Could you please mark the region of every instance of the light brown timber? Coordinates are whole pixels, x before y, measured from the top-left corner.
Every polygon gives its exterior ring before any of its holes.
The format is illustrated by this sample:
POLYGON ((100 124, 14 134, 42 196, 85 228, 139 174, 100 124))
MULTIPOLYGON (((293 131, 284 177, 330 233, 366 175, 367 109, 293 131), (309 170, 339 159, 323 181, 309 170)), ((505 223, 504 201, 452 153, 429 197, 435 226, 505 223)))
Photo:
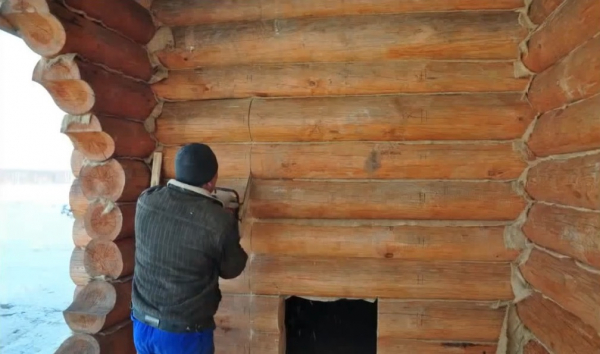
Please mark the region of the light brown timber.
MULTIPOLYGON (((214 151, 219 163, 219 178, 226 179, 248 178, 250 174, 250 168, 251 144, 210 144, 211 149, 214 151)), ((181 146, 165 146, 163 150, 163 166, 162 177, 168 179, 175 178, 175 161, 176 155, 181 146)))
POLYGON ((100 201, 95 201, 89 204, 84 220, 85 229, 91 238, 113 241, 123 238, 134 237, 134 223, 136 207, 136 202, 126 203, 107 203, 100 201))
POLYGON ((565 0, 532 0, 531 3, 528 16, 533 23, 537 25, 541 25, 565 0))
POLYGON ((525 346, 523 349, 523 354, 550 354, 544 347, 541 343, 536 340, 530 340, 525 346))
POLYGON ((75 247, 72 252, 69 264, 69 271, 70 277, 74 284, 80 286, 86 285, 91 279, 90 275, 86 271, 84 263, 85 251, 84 249, 79 247, 75 247))
POLYGON ((104 198, 113 202, 135 202, 137 198, 150 184, 150 169, 143 161, 126 159, 112 159, 98 164, 87 164, 80 171, 81 188, 85 196, 91 200, 98 198, 104 198))
POLYGON ((74 245, 77 247, 84 248, 92 239, 88 234, 85 229, 85 225, 83 219, 84 218, 75 218, 73 225, 72 234, 74 245))
POLYGON ((275 332, 277 333, 283 329, 285 308, 283 297, 275 296, 237 295, 225 294, 222 299, 215 317, 215 321, 218 327, 225 330, 236 329, 250 329, 254 331, 275 332))
POLYGON ((79 173, 84 162, 85 157, 83 153, 82 153, 76 149, 74 149, 71 155, 70 163, 72 172, 74 177, 77 178, 79 175, 79 173))
POLYGON ((84 194, 82 190, 82 182, 80 178, 75 178, 72 183, 69 194, 69 206, 72 213, 75 218, 83 218, 87 210, 88 205, 88 201, 84 194))
POLYGON ((410 340, 398 338, 378 338, 377 343, 377 354, 384 354, 412 353, 425 354, 491 354, 496 353, 497 348, 495 343, 490 343, 484 344, 480 343, 452 342, 451 341, 443 342, 410 340))
POLYGON ((20 35, 18 31, 8 20, 4 18, 1 11, 0 12, 0 30, 18 37, 20 38, 20 35))
POLYGON ((126 238, 114 242, 96 239, 92 240, 86 247, 84 251, 84 264, 85 270, 89 276, 93 278, 98 277, 105 277, 109 279, 118 279, 132 274, 134 267, 135 240, 132 238, 126 238))
POLYGON ((74 334, 64 341, 54 354, 70 354, 74 353, 87 354, 102 354, 106 353, 123 354, 134 354, 136 351, 133 340, 133 326, 131 320, 117 325, 103 333, 93 335, 80 333, 74 334))

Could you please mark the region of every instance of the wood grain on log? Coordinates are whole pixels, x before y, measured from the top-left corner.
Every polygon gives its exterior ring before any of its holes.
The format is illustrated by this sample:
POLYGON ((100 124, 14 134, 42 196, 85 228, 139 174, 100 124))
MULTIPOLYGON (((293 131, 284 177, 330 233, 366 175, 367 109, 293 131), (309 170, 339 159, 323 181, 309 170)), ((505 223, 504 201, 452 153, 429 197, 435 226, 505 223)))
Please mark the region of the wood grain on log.
MULTIPOLYGON (((8 20, 4 18, 1 9, 0 12, 0 30, 18 37, 20 38, 20 35, 18 31, 8 20)), ((0 5, 1 7, 1 2, 0 5)))
POLYGON ((593 327, 596 331, 600 332, 600 315, 597 311, 600 307, 600 274, 595 274, 581 268, 571 258, 564 258, 560 259, 542 251, 534 249, 525 263, 520 266, 520 271, 527 282, 546 296, 554 301, 566 310, 580 318, 583 322, 593 327))
POLYGON ((159 142, 166 145, 177 145, 198 142, 208 143, 217 142, 246 142, 251 140, 250 135, 248 118, 251 100, 246 99, 242 100, 214 100, 165 103, 160 117, 156 122, 156 128, 155 135, 159 142))
POLYGON ((62 0, 62 2, 75 11, 80 11, 90 18, 102 23, 105 26, 143 45, 147 44, 152 38, 156 30, 152 17, 149 11, 134 0, 103 0, 102 2, 82 0, 62 0))
POLYGON ((84 162, 85 157, 83 153, 82 153, 76 149, 74 149, 71 155, 70 164, 73 175, 76 179, 79 175, 79 173, 84 162))
POLYGON ((577 207, 600 210, 600 154, 590 155, 566 159, 560 159, 543 161, 529 170, 526 187, 527 193, 536 200, 577 207))
POLYGON ((521 137, 535 116, 533 109, 521 98, 522 94, 512 93, 498 93, 494 94, 416 95, 357 97, 270 99, 255 99, 252 103, 249 122, 252 141, 276 142, 281 141, 354 141, 358 140, 381 141, 426 140, 503 140, 521 137))
POLYGON ((80 171, 81 187, 84 195, 91 200, 98 198, 104 198, 114 202, 135 202, 140 194, 150 186, 150 170, 144 161, 123 159, 111 159, 106 162, 85 165, 80 171))
POLYGON ((541 25, 565 0, 532 0, 529 11, 529 17, 532 22, 537 25, 541 25))
POLYGON ((298 256, 329 257, 388 258, 411 260, 484 261, 510 261, 515 259, 520 252, 515 249, 507 249, 504 243, 505 227, 486 227, 476 226, 472 227, 424 226, 342 226, 281 223, 260 221, 252 223, 251 244, 251 252, 255 254, 298 256))
POLYGON ((600 148, 600 94, 591 98, 573 104, 564 109, 560 109, 548 112, 540 117, 536 124, 532 134, 527 142, 530 149, 538 156, 548 156, 552 155, 588 151, 600 148))
POLYGON ((551 354, 536 340, 530 340, 525 346, 523 349, 523 354, 551 354))
POLYGON ((494 303, 474 302, 448 302, 426 301, 400 301, 383 299, 378 302, 378 317, 377 328, 378 338, 384 338, 389 337, 394 338, 467 342, 496 342, 499 338, 506 310, 502 308, 494 309, 494 303))
POLYGON ((497 348, 495 343, 481 344, 483 343, 453 342, 438 342, 428 341, 410 340, 398 338, 378 338, 377 345, 377 354, 384 354, 412 353, 425 354, 491 354, 496 353, 497 348))
POLYGON ((84 61, 73 55, 64 55, 50 60, 42 58, 35 67, 32 80, 42 85, 48 91, 55 102, 63 111, 73 115, 83 115, 89 113, 93 113, 99 116, 105 115, 143 121, 149 117, 157 103, 154 94, 147 84, 129 79, 118 74, 104 70, 99 66, 84 61))
POLYGON ((284 256, 255 256, 250 262, 250 288, 252 293, 263 295, 285 295, 360 298, 427 299, 460 300, 508 300, 514 297, 510 283, 510 263, 454 262, 428 261, 422 262, 391 259, 290 257, 284 256))
MULTIPOLYGON (((219 178, 228 179, 248 178, 250 174, 250 166, 251 144, 208 144, 214 152, 219 162, 219 178)), ((179 146, 164 146, 163 153, 162 176, 165 178, 175 178, 175 161, 176 155, 180 148, 179 146)))
POLYGON ((578 317, 568 312, 552 301, 544 298, 541 294, 537 293, 517 304, 517 311, 520 318, 526 327, 550 350, 555 353, 596 353, 600 347, 600 338, 597 332, 591 327, 582 322, 578 317))
POLYGON ((77 247, 84 248, 92 239, 88 234, 85 229, 85 225, 83 219, 84 218, 76 218, 73 223, 72 236, 74 244, 77 247))
POLYGON ((278 296, 235 295, 224 295, 215 316, 215 321, 218 327, 225 330, 236 329, 246 329, 256 331, 275 332, 277 333, 284 329, 284 321, 285 307, 283 298, 278 296))
POLYGON ((253 332, 250 341, 250 353, 273 354, 281 354, 286 352, 286 334, 284 330, 278 333, 272 332, 253 332))
POLYGON ((247 64, 321 62, 363 62, 405 59, 459 60, 476 59, 514 59, 516 48, 528 32, 518 24, 518 14, 511 12, 454 12, 450 13, 425 13, 390 15, 358 16, 306 19, 278 19, 269 21, 200 25, 189 27, 176 27, 173 31, 176 46, 157 54, 163 64, 171 70, 192 69, 198 67, 247 64))
MULTIPOLYGON (((154 72, 146 50, 143 46, 128 39, 92 21, 69 10, 57 2, 44 0, 5 0, 1 10, 2 14, 14 27, 18 29, 21 36, 32 50, 41 56, 49 58, 68 53, 76 53, 92 62, 100 64, 129 76, 146 81, 150 80, 154 72)), ((119 13, 112 9, 111 14, 119 13)))
POLYGON ((513 220, 522 212, 526 203, 512 188, 511 183, 495 182, 446 182, 410 181, 376 182, 286 181, 255 180, 250 191, 250 214, 257 218, 368 219, 447 219, 470 220, 513 220))
POLYGON ((528 50, 522 59, 527 68, 535 73, 539 73, 549 68, 576 48, 600 32, 600 1, 596 0, 566 0, 564 6, 560 7, 554 15, 547 20, 545 24, 532 34, 528 42, 528 50), (565 28, 570 28, 566 32, 565 28))
POLYGON ((108 204, 100 201, 95 201, 88 206, 87 211, 84 217, 84 225, 87 232, 91 238, 112 241, 124 238, 134 237, 134 226, 136 206, 136 202, 126 203, 112 203, 108 204))
POLYGON ((392 94, 401 93, 435 93, 524 91, 528 84, 527 78, 515 78, 513 63, 508 61, 496 62, 417 61, 391 61, 372 63, 327 63, 237 66, 231 67, 214 67, 188 71, 184 70, 171 71, 167 79, 152 85, 153 90, 159 97, 170 100, 190 100, 259 97, 324 96, 392 94))
POLYGON ((510 143, 502 144, 495 143, 487 144, 423 144, 419 145, 388 142, 379 143, 361 142, 343 142, 339 143, 277 144, 253 144, 252 149, 251 168, 252 176, 261 179, 291 179, 300 178, 323 179, 479 179, 506 180, 518 178, 527 165, 520 153, 510 143))
POLYGON ((217 328, 214 332, 215 354, 249 354, 253 353, 268 354, 278 354, 285 353, 285 332, 263 332, 245 329, 223 329, 217 328))
POLYGON ((128 319, 130 311, 132 284, 131 280, 125 282, 113 283, 100 280, 88 283, 77 295, 73 302, 63 313, 66 323, 72 331, 81 333, 96 334, 128 319))
POLYGON ((565 58, 533 79, 528 95, 530 101, 533 107, 539 112, 546 112, 553 109, 561 107, 566 104, 590 97, 600 93, 600 49, 600 36, 597 36, 574 50, 565 58))
POLYGON ((82 187, 82 182, 80 178, 75 178, 72 183, 69 194, 69 206, 72 213, 75 218, 83 218, 86 213, 88 206, 88 201, 83 192, 82 187))
POLYGON ((589 265, 600 268, 600 237, 600 214, 593 212, 585 212, 567 208, 539 204, 535 204, 530 211, 526 222, 523 227, 523 231, 528 238, 535 243, 550 250, 569 256, 589 265))
POLYGON ((66 115, 63 121, 62 133, 68 136, 76 149, 80 151, 88 160, 95 161, 103 161, 113 157, 124 157, 147 158, 155 149, 156 143, 146 129, 142 123, 113 117, 91 115, 79 116, 74 116, 66 115))
POLYGON ((87 334, 74 334, 64 341, 54 354, 71 354, 75 353, 86 354, 102 354, 106 353, 123 354, 134 354, 136 351, 133 340, 133 326, 131 321, 127 321, 114 327, 103 333, 93 335, 87 334))
POLYGON ((72 252, 69 264, 69 271, 70 277, 74 284, 81 286, 85 285, 90 282, 91 278, 87 272, 85 268, 84 262, 85 252, 83 248, 75 247, 72 252))
POLYGON ((135 240, 132 238, 126 238, 115 242, 96 239, 92 240, 86 247, 84 251, 84 265, 86 273, 93 277, 105 277, 111 279, 118 279, 133 274, 135 259, 134 260, 135 246, 135 240))
POLYGON ((267 20, 302 17, 338 17, 350 15, 385 14, 419 12, 439 12, 465 10, 512 10, 523 7, 523 0, 386 0, 369 1, 359 0, 329 0, 325 2, 314 0, 304 0, 292 2, 279 0, 250 0, 242 1, 226 0, 215 2, 208 0, 155 0, 153 6, 153 11, 159 21, 169 26, 188 26, 200 23, 212 23, 267 20))

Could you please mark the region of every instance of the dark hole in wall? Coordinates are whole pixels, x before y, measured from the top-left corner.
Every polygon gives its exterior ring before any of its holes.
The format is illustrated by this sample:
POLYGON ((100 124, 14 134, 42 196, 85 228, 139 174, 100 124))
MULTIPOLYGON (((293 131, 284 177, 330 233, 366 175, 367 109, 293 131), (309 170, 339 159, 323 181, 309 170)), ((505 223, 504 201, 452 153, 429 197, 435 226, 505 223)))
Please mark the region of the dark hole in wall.
POLYGON ((377 342, 377 302, 372 303, 364 300, 352 300, 344 299, 330 302, 309 300, 297 297, 291 297, 286 300, 285 316, 286 334, 286 354, 376 354, 377 342))

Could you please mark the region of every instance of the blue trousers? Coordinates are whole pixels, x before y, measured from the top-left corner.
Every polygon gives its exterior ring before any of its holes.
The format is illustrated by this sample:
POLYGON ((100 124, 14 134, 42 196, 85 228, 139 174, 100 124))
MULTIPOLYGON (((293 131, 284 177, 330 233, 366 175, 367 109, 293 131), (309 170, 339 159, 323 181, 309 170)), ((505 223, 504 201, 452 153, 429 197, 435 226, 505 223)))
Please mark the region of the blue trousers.
POLYGON ((135 348, 138 354, 214 354, 214 339, 212 330, 208 330, 200 332, 180 333, 173 333, 164 331, 157 329, 135 319, 135 317, 131 316, 133 321, 133 331, 135 348))

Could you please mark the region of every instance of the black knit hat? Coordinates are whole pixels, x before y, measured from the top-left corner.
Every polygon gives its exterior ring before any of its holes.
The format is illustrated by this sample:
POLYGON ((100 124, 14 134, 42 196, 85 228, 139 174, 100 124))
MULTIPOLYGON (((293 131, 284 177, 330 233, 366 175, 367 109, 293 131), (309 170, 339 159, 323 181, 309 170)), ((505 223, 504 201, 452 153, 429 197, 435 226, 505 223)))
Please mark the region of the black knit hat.
POLYGON ((210 147, 204 144, 198 143, 193 143, 184 146, 178 151, 175 160, 175 170, 176 180, 183 183, 195 186, 200 187, 211 181, 218 171, 218 164, 216 156, 210 147))

